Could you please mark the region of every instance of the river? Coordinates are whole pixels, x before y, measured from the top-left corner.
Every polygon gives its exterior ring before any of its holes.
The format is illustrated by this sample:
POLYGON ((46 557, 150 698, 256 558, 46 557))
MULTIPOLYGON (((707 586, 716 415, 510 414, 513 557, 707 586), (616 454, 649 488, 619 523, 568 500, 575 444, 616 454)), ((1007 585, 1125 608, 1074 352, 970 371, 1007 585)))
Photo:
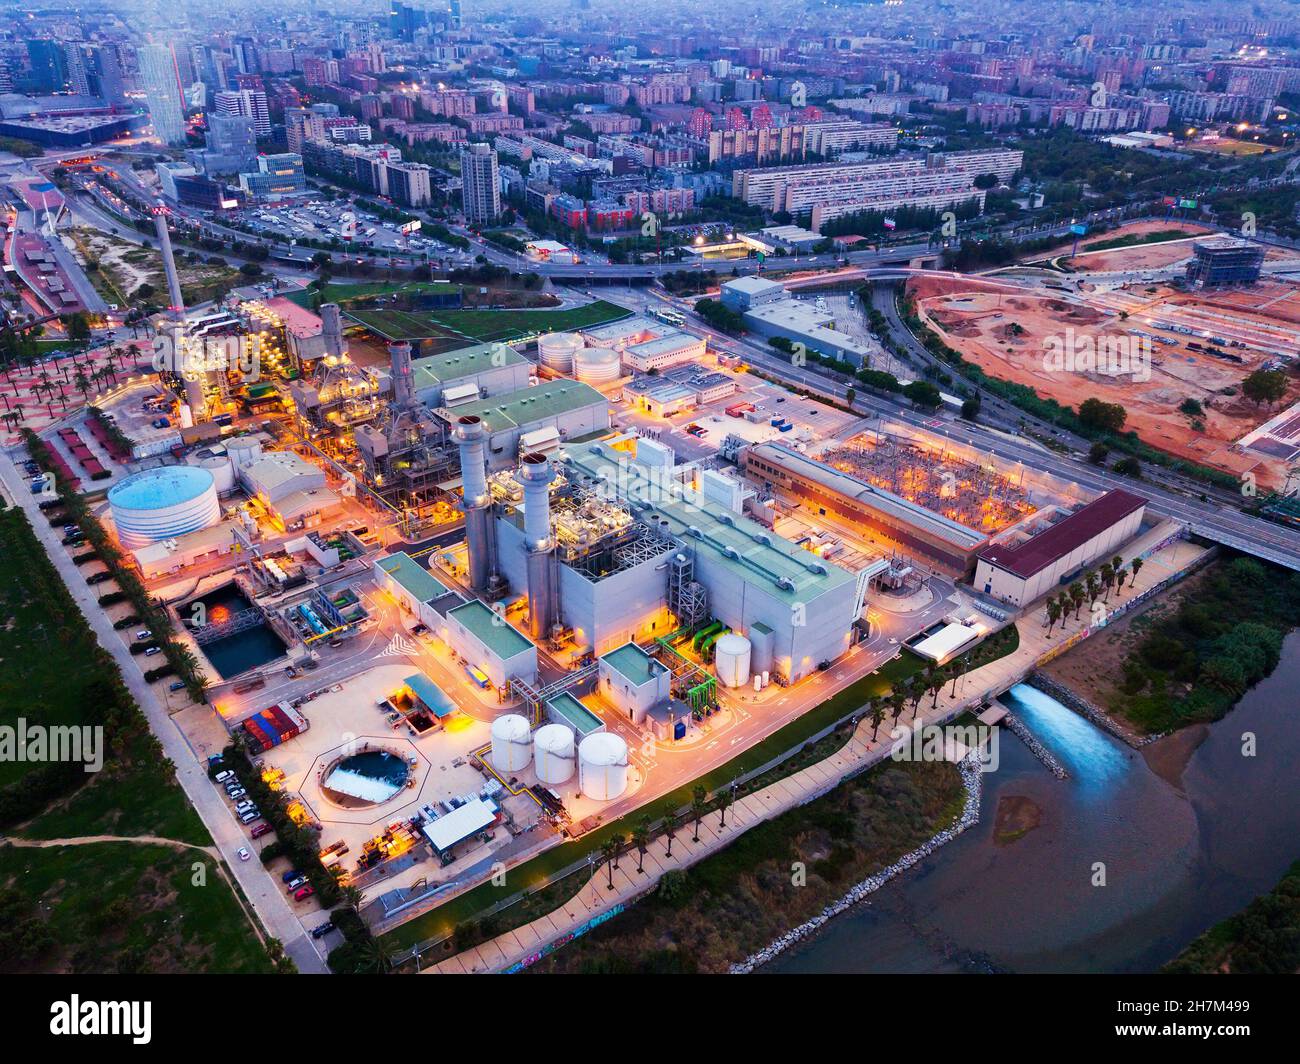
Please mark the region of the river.
POLYGON ((770 972, 1141 972, 1156 969, 1205 929, 1271 888, 1300 853, 1300 733, 1296 693, 1300 688, 1300 633, 1289 635, 1275 673, 1250 691, 1225 719, 1134 751, 1036 689, 1020 685, 1003 699, 1065 766, 1071 778, 1058 782, 1013 735, 1002 731, 999 768, 985 777, 981 823, 829 926, 821 934, 763 969, 770 972), (1003 799, 1027 799, 1039 808, 1039 824, 1012 841, 995 840, 996 810, 1003 799), (1244 735, 1255 736, 1255 756, 1243 754, 1244 735))

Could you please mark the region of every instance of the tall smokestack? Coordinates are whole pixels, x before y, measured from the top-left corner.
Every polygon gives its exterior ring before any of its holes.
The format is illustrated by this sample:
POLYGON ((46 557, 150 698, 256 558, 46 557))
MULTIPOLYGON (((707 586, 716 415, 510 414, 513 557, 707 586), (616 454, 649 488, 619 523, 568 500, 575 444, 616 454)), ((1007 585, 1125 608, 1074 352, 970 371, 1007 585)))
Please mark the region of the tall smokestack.
POLYGON ((337 357, 343 354, 342 327, 340 306, 334 303, 326 303, 321 306, 322 331, 325 350, 327 355, 337 357))
POLYGON ((392 382, 393 405, 400 410, 409 409, 414 403, 413 369, 410 344, 405 342, 397 342, 389 345, 390 371, 392 382))
POLYGON ((183 320, 184 308, 182 293, 167 224, 167 217, 170 212, 165 206, 158 204, 153 209, 156 232, 164 267, 170 302, 169 311, 173 320, 183 320))
POLYGON ((459 445, 463 496, 462 509, 465 515, 470 587, 474 592, 481 592, 488 586, 494 566, 494 529, 492 522, 490 499, 486 476, 486 429, 478 416, 466 416, 459 419, 454 435, 459 445))
POLYGON ((523 457, 517 476, 522 483, 524 494, 524 531, 527 562, 528 593, 530 608, 530 632, 535 641, 546 637, 554 621, 556 612, 554 578, 552 565, 554 541, 551 534, 550 487, 556 476, 545 454, 531 452, 523 457))

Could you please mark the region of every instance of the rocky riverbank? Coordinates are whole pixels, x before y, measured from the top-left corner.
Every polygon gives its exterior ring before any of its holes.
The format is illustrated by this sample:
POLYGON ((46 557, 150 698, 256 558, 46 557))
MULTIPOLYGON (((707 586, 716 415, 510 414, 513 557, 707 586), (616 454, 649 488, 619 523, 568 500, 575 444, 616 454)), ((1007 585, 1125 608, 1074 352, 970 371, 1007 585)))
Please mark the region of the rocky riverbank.
POLYGON ((812 918, 781 936, 766 947, 731 967, 730 974, 748 974, 816 931, 828 922, 879 889, 898 875, 906 871, 979 821, 982 786, 982 775, 978 758, 972 751, 958 765, 966 792, 966 797, 961 814, 952 826, 938 833, 921 846, 854 886, 839 899, 812 918))
POLYGON ((1001 723, 1020 739, 1039 761, 1045 765, 1055 778, 1062 780, 1068 778, 1068 773, 1051 752, 1036 738, 1025 724, 1008 711, 1001 723))

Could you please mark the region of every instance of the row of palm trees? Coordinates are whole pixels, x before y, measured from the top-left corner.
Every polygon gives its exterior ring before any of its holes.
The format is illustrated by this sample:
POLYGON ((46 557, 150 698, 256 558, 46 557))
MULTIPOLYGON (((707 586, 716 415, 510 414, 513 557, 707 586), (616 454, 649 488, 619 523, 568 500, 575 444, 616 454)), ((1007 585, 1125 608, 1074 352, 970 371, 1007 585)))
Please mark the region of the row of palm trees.
MULTIPOLYGON (((713 807, 720 811, 719 829, 725 828, 726 813, 734 799, 737 784, 719 790, 710 801, 707 789, 702 784, 694 787, 689 812, 683 816, 671 812, 665 816, 660 828, 667 841, 665 856, 671 858, 672 845, 678 831, 683 825, 693 821, 694 829, 692 840, 697 844, 700 840, 699 833, 703 818, 713 807)), ((601 845, 601 859, 606 865, 608 874, 607 889, 613 889, 613 871, 618 868, 618 859, 632 847, 638 852, 637 874, 644 874, 644 859, 654 832, 651 818, 643 815, 636 823, 630 834, 630 839, 618 833, 613 834, 601 845)))
POLYGON ((21 399, 25 396, 34 397, 39 403, 43 391, 46 405, 52 415, 54 402, 58 402, 61 413, 68 408, 67 386, 81 392, 83 404, 92 392, 117 383, 120 367, 127 357, 125 348, 114 346, 106 350, 104 363, 100 364, 89 358, 82 362, 80 355, 74 354, 71 359, 59 360, 51 364, 57 373, 51 374, 49 366, 43 365, 35 381, 24 385, 10 374, 9 379, 15 401, 11 402, 9 395, 0 389, 0 399, 5 409, 0 414, 0 420, 12 428, 22 424, 27 416, 21 399))
POLYGON ((1122 596, 1126 576, 1131 588, 1143 564, 1143 559, 1134 557, 1126 569, 1120 556, 1116 555, 1095 570, 1091 570, 1070 584, 1058 595, 1049 595, 1046 600, 1044 625, 1048 630, 1049 637, 1054 626, 1072 616, 1076 619, 1086 601, 1091 612, 1098 599, 1107 604, 1112 591, 1122 596))

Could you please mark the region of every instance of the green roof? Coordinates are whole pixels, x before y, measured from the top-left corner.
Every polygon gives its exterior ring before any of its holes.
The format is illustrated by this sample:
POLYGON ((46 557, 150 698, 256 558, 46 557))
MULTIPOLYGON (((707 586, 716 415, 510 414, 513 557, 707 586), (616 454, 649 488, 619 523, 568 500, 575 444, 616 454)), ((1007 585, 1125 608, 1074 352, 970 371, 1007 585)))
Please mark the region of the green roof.
POLYGON ((639 687, 651 681, 656 675, 658 670, 653 659, 634 643, 630 642, 602 656, 601 660, 605 662, 634 685, 639 687))
POLYGON ((440 719, 454 713, 458 708, 454 701, 423 673, 417 673, 405 678, 404 683, 433 715, 440 719))
POLYGON ((600 393, 585 383, 566 379, 558 379, 510 393, 457 406, 454 411, 456 417, 479 416, 489 432, 498 432, 531 424, 592 405, 604 405, 607 401, 600 393))
POLYGON ((503 343, 483 343, 447 352, 414 359, 412 363, 416 391, 452 382, 493 369, 526 363, 527 359, 511 346, 503 343))
POLYGON ((445 594, 448 589, 436 579, 414 559, 404 552, 397 552, 378 560, 378 565, 403 588, 420 602, 429 602, 445 594))
POLYGON ((531 641, 511 625, 500 615, 478 600, 472 600, 449 611, 446 616, 456 619, 462 626, 502 660, 506 660, 534 646, 531 641))
POLYGON ((751 519, 712 507, 688 493, 669 495, 659 483, 651 480, 651 470, 628 454, 603 441, 586 444, 568 443, 563 464, 579 474, 604 482, 637 511, 649 511, 666 520, 669 533, 773 596, 790 604, 807 603, 819 595, 857 581, 853 573, 794 544, 751 519))
POLYGON ((603 729, 603 721, 569 692, 564 692, 549 700, 547 704, 550 709, 581 736, 585 736, 603 729))

